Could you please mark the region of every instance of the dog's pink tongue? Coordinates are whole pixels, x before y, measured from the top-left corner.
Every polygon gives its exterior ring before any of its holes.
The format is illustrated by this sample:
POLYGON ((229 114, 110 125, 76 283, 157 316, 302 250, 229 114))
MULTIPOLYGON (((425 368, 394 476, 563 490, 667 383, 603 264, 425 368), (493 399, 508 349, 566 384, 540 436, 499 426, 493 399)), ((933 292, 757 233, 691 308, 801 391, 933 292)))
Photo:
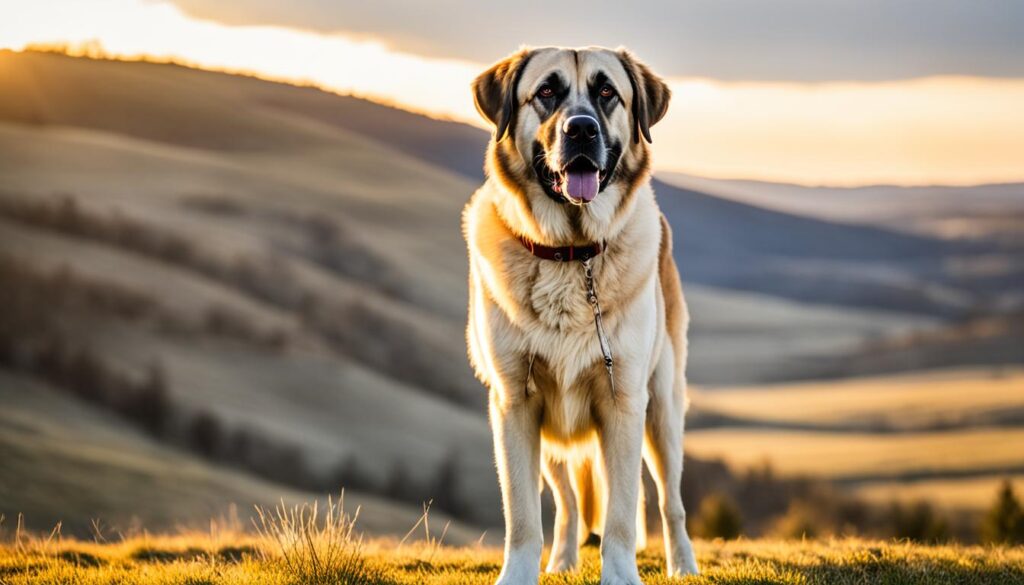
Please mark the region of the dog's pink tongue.
POLYGON ((575 200, 588 202, 593 200, 597 196, 599 181, 599 174, 597 170, 592 172, 567 172, 565 180, 565 191, 568 196, 575 200))

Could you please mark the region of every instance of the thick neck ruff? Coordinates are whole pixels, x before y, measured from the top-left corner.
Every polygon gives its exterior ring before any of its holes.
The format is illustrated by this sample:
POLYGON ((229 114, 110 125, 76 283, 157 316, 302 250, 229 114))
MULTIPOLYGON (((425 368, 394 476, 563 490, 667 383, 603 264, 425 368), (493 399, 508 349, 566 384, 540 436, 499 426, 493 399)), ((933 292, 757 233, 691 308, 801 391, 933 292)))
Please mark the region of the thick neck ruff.
POLYGON ((581 261, 587 261, 601 254, 605 249, 604 242, 578 246, 549 247, 532 241, 524 237, 518 237, 520 243, 535 256, 542 259, 560 262, 581 261))

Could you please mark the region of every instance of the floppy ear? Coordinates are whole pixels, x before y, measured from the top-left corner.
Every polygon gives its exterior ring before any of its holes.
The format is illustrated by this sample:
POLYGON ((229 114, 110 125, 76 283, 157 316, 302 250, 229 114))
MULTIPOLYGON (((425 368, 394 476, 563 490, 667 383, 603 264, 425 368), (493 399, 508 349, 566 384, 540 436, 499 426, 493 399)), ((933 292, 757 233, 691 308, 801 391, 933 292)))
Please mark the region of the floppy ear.
POLYGON ((641 134, 648 143, 652 142, 649 128, 662 119, 667 111, 671 93, 666 83, 645 64, 639 61, 630 53, 623 49, 618 50, 619 58, 629 77, 633 92, 632 113, 634 121, 633 136, 634 143, 639 143, 641 134))
POLYGON ((473 81, 472 86, 476 108, 482 116, 495 125, 495 140, 499 142, 504 139, 518 109, 517 88, 519 80, 531 54, 530 49, 523 49, 492 66, 473 81))

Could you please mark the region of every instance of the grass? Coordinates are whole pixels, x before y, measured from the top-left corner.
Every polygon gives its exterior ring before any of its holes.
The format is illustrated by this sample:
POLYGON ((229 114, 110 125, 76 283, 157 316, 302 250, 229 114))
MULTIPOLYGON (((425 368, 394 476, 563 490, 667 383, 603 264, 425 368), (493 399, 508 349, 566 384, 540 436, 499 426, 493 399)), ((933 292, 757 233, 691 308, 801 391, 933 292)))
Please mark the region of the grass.
MULTIPOLYGON (((413 543, 391 539, 364 541, 355 530, 355 517, 345 514, 339 502, 330 502, 326 507, 302 506, 261 510, 254 533, 213 523, 209 532, 159 536, 144 534, 107 541, 99 533, 93 542, 62 538, 57 530, 46 536, 29 536, 18 530, 0 546, 0 581, 3 585, 80 583, 85 584, 176 584, 209 585, 255 583, 290 585, 340 585, 491 584, 501 566, 501 550, 489 547, 447 547, 427 530, 424 539, 413 543)), ((926 546, 907 543, 846 539, 823 541, 696 541, 696 550, 703 575, 675 580, 663 577, 663 558, 655 545, 638 554, 641 574, 647 584, 880 584, 977 584, 1010 585, 1024 582, 1024 548, 988 548, 956 545, 926 546)), ((599 549, 589 546, 583 550, 581 570, 570 575, 543 575, 542 585, 582 585, 599 583, 599 549)))

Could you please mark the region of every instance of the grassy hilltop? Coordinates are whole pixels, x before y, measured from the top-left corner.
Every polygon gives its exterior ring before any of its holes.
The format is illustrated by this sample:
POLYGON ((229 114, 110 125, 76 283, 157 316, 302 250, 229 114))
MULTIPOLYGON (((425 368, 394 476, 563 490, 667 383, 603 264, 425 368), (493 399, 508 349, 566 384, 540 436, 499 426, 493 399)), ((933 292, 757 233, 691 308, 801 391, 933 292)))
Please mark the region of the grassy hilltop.
MULTIPOLYGON (((240 583, 293 584, 492 584, 501 567, 501 549, 481 546, 454 548, 443 545, 444 530, 427 531, 426 537, 411 543, 390 539, 363 542, 354 531, 351 518, 331 509, 318 520, 294 507, 279 513, 268 510, 256 536, 214 526, 210 532, 155 537, 147 535, 125 538, 116 542, 63 540, 56 536, 28 538, 20 535, 0 547, 0 582, 12 585, 74 583, 103 584, 233 584, 240 583)), ((702 576, 670 580, 663 575, 664 561, 657 542, 639 554, 640 571, 645 583, 728 584, 778 583, 783 584, 975 584, 1010 585, 1024 582, 1024 547, 926 546, 906 543, 845 539, 825 541, 697 541, 695 545, 702 576)), ((542 576, 541 584, 598 584, 600 575, 598 548, 584 547, 581 570, 570 575, 542 576)))

